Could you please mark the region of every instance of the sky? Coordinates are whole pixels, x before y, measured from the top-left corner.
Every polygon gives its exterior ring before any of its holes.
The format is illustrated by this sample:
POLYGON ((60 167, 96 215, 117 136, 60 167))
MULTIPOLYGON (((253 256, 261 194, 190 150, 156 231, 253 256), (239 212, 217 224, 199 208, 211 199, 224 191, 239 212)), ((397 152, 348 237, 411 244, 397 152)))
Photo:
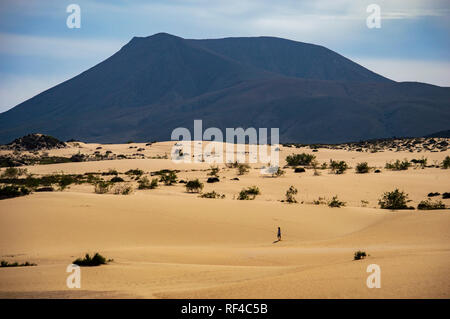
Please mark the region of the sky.
POLYGON ((135 36, 149 36, 161 31, 186 38, 200 39, 245 36, 273 36, 322 45, 382 75, 397 81, 419 81, 441 86, 450 86, 450 0, 444 0, 259 0, 138 0, 134 1, 122 0, 0 0, 0 113, 5 111, 43 91, 75 76, 111 56, 135 36), (66 10, 71 3, 80 6, 81 28, 68 28, 66 21, 70 14, 66 10), (380 7, 380 28, 368 28, 366 20, 373 12, 367 12, 367 7, 374 3, 380 7))

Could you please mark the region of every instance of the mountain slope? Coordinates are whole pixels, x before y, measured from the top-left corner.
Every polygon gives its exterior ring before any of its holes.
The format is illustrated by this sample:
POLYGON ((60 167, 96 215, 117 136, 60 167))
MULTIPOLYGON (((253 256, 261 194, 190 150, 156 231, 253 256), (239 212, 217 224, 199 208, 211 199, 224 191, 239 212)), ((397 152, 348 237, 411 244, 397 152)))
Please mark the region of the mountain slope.
POLYGON ((447 128, 450 120, 450 89, 419 83, 397 83, 374 73, 332 51, 322 47, 283 39, 266 37, 207 40, 188 40, 167 34, 161 33, 145 38, 134 38, 113 56, 79 75, 24 102, 0 115, 0 143, 7 143, 17 137, 36 132, 49 134, 65 140, 72 138, 106 143, 128 141, 169 140, 172 129, 180 126, 191 128, 195 119, 203 119, 205 128, 213 126, 223 129, 227 127, 280 127, 281 142, 334 142, 395 136, 421 136, 447 128))
POLYGON ((312 44, 302 43, 284 39, 272 37, 253 37, 247 38, 233 38, 202 40, 188 40, 189 42, 240 62, 244 64, 249 65, 265 70, 287 76, 307 79, 370 82, 386 82, 392 81, 379 75, 324 47, 312 44))

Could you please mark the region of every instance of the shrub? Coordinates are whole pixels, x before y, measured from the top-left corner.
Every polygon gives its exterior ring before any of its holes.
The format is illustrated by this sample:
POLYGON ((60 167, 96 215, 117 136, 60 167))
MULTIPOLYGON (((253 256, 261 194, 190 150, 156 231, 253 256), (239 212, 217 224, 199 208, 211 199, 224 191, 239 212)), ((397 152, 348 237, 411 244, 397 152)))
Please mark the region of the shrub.
POLYGON ((0 167, 9 167, 21 165, 18 163, 13 159, 7 156, 1 156, 0 154, 0 167))
POLYGON ((105 194, 109 192, 111 185, 111 183, 106 181, 101 180, 99 181, 98 181, 94 184, 95 188, 95 190, 94 190, 96 194, 105 194))
POLYGON ((129 184, 126 184, 122 185, 118 185, 113 188, 112 192, 117 195, 128 195, 132 193, 133 189, 133 187, 129 184))
POLYGON ((207 179, 207 183, 215 183, 220 181, 221 180, 217 177, 210 177, 207 179))
POLYGON ((367 256, 366 252, 362 251, 358 251, 354 253, 354 260, 358 260, 366 258, 367 256))
POLYGON ((225 198, 225 196, 223 193, 222 195, 218 193, 217 193, 214 191, 206 193, 200 195, 199 197, 204 198, 213 198, 211 199, 221 198, 221 199, 225 198))
POLYGON ((356 167, 356 173, 362 174, 364 173, 368 173, 369 171, 369 167, 367 162, 361 162, 363 163, 358 163, 356 167))
POLYGON ((298 191, 294 186, 290 186, 290 187, 286 192, 285 197, 286 195, 286 202, 291 203, 297 203, 297 201, 294 196, 295 195, 299 192, 298 191))
POLYGON ((320 197, 319 196, 318 200, 313 200, 313 204, 316 205, 327 204, 324 198, 320 197))
POLYGON ((2 178, 16 178, 20 176, 24 175, 27 173, 27 169, 22 169, 14 167, 9 167, 7 168, 6 168, 2 175, 2 178))
POLYGON ((37 192, 52 192, 54 191, 53 187, 49 186, 50 187, 44 187, 38 188, 34 191, 37 192))
POLYGON ((450 168, 450 156, 446 156, 442 163, 442 167, 445 169, 446 169, 450 168))
POLYGON ((151 183, 150 181, 147 177, 143 176, 138 182, 139 186, 138 185, 138 189, 155 189, 158 185, 158 179, 156 178, 152 179, 151 183))
POLYGON ((29 189, 25 187, 21 187, 12 185, 13 186, 6 186, 0 187, 0 200, 10 198, 16 197, 23 196, 30 194, 31 192, 29 189))
POLYGON ((432 202, 429 198, 428 200, 422 201, 419 203, 417 208, 420 210, 431 210, 444 209, 446 208, 445 204, 441 201, 432 202))
POLYGON ((250 166, 248 164, 240 163, 237 165, 238 175, 243 175, 249 172, 250 166))
POLYGON ((215 166, 211 166, 210 168, 210 172, 206 175, 211 176, 218 178, 216 177, 218 177, 219 167, 215 166))
POLYGON ((113 169, 108 170, 107 172, 103 172, 102 175, 104 176, 113 175, 117 176, 119 174, 117 170, 113 169))
POLYGON ((142 170, 138 169, 131 169, 124 173, 127 175, 136 176, 141 176, 145 173, 142 170))
POLYGON ((162 169, 163 170, 155 171, 150 173, 151 176, 161 176, 168 173, 172 172, 177 173, 181 171, 178 170, 162 169))
POLYGON ((433 192, 435 193, 432 192, 428 193, 427 197, 428 196, 429 197, 433 197, 438 196, 441 194, 438 192, 433 192))
POLYGON ((235 162, 228 162, 225 164, 227 168, 236 168, 240 165, 239 164, 236 160, 235 162))
POLYGON ((259 195, 260 193, 260 191, 258 187, 256 186, 252 186, 248 188, 247 188, 246 192, 251 195, 259 195))
POLYGON ((260 194, 260 191, 258 187, 257 186, 253 186, 246 189, 243 189, 239 194, 237 199, 240 200, 254 200, 256 196, 260 194))
POLYGON ((60 190, 64 190, 65 188, 71 184, 76 183, 78 183, 77 182, 76 178, 70 175, 65 175, 61 174, 59 179, 58 184, 60 188, 60 190))
POLYGON ((99 254, 100 253, 94 253, 96 254, 92 257, 88 254, 87 253, 83 259, 79 258, 72 262, 75 264, 79 266, 98 266, 103 264, 107 264, 106 258, 99 254))
POLYGON ((70 161, 73 162, 82 162, 84 161, 86 156, 84 154, 78 153, 79 154, 75 154, 70 157, 70 161))
POLYGON ((344 161, 339 161, 330 160, 330 170, 336 174, 342 174, 347 170, 348 166, 346 162, 344 161))
POLYGON ((311 163, 316 157, 315 155, 304 153, 300 153, 302 154, 293 154, 289 155, 286 157, 286 161, 289 166, 306 165, 310 165, 311 163))
POLYGON ((272 173, 272 177, 279 177, 285 174, 285 171, 283 170, 279 167, 277 167, 277 169, 273 172, 272 173))
POLYGON ((28 262, 28 261, 24 263, 20 263, 16 262, 10 263, 8 261, 2 260, 0 263, 0 267, 20 267, 33 266, 37 266, 37 264, 28 262))
POLYGON ((449 192, 445 192, 442 194, 442 198, 445 199, 449 199, 450 197, 450 193, 449 192))
POLYGON ((166 173, 161 174, 160 181, 167 185, 167 186, 172 185, 176 182, 178 178, 175 172, 174 171, 170 171, 166 173))
POLYGON ((332 208, 340 208, 341 206, 345 206, 346 203, 338 200, 337 194, 336 196, 335 196, 328 202, 328 206, 332 208))
POLYGON ((379 201, 379 204, 382 209, 410 209, 407 205, 408 198, 408 194, 406 194, 402 191, 396 189, 393 191, 384 193, 379 201))
POLYGON ((407 170, 411 165, 411 163, 407 160, 406 159, 402 161, 398 160, 397 160, 393 163, 386 163, 385 167, 386 169, 397 170, 407 170))
POLYGON ((186 184, 186 190, 189 192, 199 192, 203 189, 204 185, 203 183, 202 183, 197 179, 189 181, 186 184))
POLYGON ((124 179, 118 176, 113 177, 110 181, 111 182, 113 183, 124 182, 124 179))
POLYGON ((422 167, 420 168, 424 168, 426 166, 427 162, 427 158, 423 157, 420 159, 412 159, 411 162, 415 164, 418 164, 422 167))

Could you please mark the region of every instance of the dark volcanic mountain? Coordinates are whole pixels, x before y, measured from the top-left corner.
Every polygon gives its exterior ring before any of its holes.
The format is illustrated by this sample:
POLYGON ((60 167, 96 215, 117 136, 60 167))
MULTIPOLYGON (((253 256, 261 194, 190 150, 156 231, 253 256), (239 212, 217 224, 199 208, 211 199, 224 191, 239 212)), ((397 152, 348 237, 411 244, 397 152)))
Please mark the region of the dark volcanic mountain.
POLYGON ((225 127, 279 127, 281 142, 335 142, 396 136, 421 136, 450 128, 450 89, 419 83, 397 83, 372 72, 336 53, 320 46, 271 37, 233 38, 210 40, 189 40, 161 33, 145 38, 134 38, 114 55, 85 72, 22 103, 0 115, 0 143, 7 143, 19 136, 36 132, 48 134, 65 140, 73 138, 91 142, 114 142, 160 140, 169 140, 173 129, 180 126, 192 129, 194 119, 203 119, 203 127, 218 127, 225 131, 225 127))

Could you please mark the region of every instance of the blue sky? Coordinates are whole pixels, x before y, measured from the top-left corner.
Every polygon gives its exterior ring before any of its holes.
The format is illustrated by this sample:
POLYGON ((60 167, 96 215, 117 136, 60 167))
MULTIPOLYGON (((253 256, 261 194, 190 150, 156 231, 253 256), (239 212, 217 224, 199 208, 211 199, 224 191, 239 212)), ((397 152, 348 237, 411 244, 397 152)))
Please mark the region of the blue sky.
POLYGON ((372 70, 397 81, 417 81, 450 87, 450 1, 434 0, 317 0, 313 1, 287 0, 175 0, 138 1, 116 0, 107 1, 71 0, 1 0, 0 5, 0 113, 52 86, 70 78, 109 57, 134 36, 148 36, 162 31, 187 38, 216 38, 232 36, 275 36, 323 45, 355 61, 372 70), (66 7, 73 2, 81 7, 81 29, 69 29, 66 25, 66 7), (374 3, 381 7, 381 29, 370 29, 366 26, 367 6, 374 3))

